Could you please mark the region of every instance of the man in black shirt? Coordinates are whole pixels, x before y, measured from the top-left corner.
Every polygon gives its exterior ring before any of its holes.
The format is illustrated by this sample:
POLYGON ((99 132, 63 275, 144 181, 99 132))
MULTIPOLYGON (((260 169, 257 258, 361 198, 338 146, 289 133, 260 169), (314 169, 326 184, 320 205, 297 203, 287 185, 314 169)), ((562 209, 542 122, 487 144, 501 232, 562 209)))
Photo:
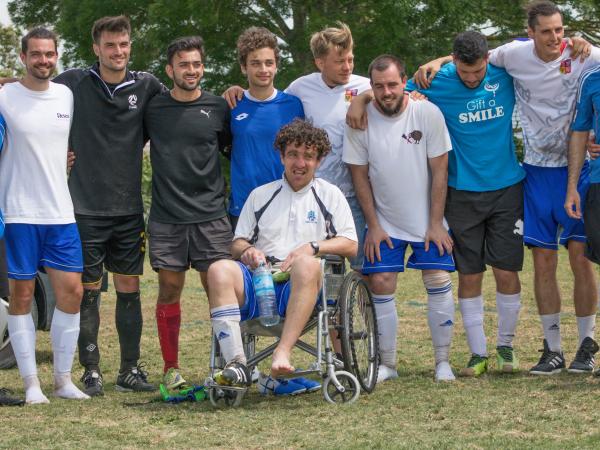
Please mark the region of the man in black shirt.
POLYGON ((173 90, 156 95, 150 102, 145 114, 145 127, 151 142, 152 182, 152 202, 149 221, 150 259, 152 267, 159 273, 159 291, 156 310, 158 332, 164 363, 163 384, 170 389, 181 387, 185 382, 178 369, 178 341, 181 316, 180 299, 185 279, 185 273, 190 266, 199 272, 203 286, 207 291, 206 276, 209 265, 216 260, 230 257, 229 249, 233 236, 225 206, 225 184, 220 168, 219 153, 231 144, 230 113, 225 100, 199 88, 203 72, 204 51, 202 39, 198 37, 178 38, 170 44, 167 51, 168 63, 165 70, 174 83, 173 90))
POLYGON ((95 22, 92 30, 93 46, 98 62, 88 69, 74 69, 63 72, 53 81, 67 85, 74 93, 74 110, 70 141, 70 145, 77 158, 70 175, 69 185, 84 252, 83 293, 79 341, 79 359, 85 370, 82 380, 85 385, 85 392, 90 396, 103 394, 98 343, 100 286, 104 267, 112 272, 117 298, 115 319, 120 342, 121 358, 120 369, 115 388, 121 391, 149 391, 154 389, 139 366, 142 319, 138 277, 142 274, 145 248, 143 209, 141 191, 142 153, 145 140, 143 132, 143 115, 149 100, 163 89, 161 83, 149 73, 127 71, 131 45, 129 20, 123 16, 101 18, 95 22))

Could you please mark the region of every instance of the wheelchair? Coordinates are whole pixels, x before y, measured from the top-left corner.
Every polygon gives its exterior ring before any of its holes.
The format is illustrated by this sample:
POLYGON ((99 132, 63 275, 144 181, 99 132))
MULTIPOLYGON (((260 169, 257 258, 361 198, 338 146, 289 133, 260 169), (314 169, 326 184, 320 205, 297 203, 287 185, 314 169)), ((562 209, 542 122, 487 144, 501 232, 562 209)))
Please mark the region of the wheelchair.
MULTIPOLYGON (((345 273, 345 262, 343 258, 331 255, 321 257, 322 283, 320 298, 313 313, 295 346, 313 356, 315 360, 308 369, 289 374, 287 378, 299 377, 311 374, 319 374, 322 379, 322 392, 325 400, 331 404, 351 403, 357 400, 362 390, 370 394, 375 388, 379 363, 377 326, 374 306, 366 284, 360 275, 353 271, 345 273), (310 345, 301 339, 306 333, 316 328, 316 345, 310 345), (341 355, 337 355, 333 349, 331 333, 335 330, 341 345, 341 355)), ((253 371, 258 363, 271 356, 276 347, 283 328, 283 321, 272 327, 264 327, 257 318, 240 323, 248 370, 253 371), (274 337, 275 342, 256 353, 256 342, 263 337, 274 337)), ((225 362, 220 353, 217 340, 212 332, 209 370, 211 375, 204 382, 211 404, 216 407, 238 407, 249 387, 222 386, 216 383, 214 379, 216 373, 224 367, 225 362)))

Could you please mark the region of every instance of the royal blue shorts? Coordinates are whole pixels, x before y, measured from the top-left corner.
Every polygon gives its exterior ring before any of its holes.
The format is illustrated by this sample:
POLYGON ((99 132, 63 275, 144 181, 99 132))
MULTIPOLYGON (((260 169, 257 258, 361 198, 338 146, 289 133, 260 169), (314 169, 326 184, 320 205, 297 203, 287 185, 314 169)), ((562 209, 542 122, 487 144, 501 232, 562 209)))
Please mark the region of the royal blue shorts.
POLYGON ((67 272, 83 272, 83 261, 81 243, 76 223, 59 225, 43 225, 10 223, 6 224, 5 237, 8 271, 8 278, 23 280, 34 279, 39 268, 46 267, 67 272))
POLYGON ((438 248, 434 243, 430 243, 428 251, 425 251, 425 244, 422 242, 414 242, 391 238, 394 248, 390 249, 385 241, 380 243, 380 247, 381 261, 376 261, 371 264, 365 256, 362 272, 364 274, 391 272, 403 272, 405 267, 404 263, 406 250, 409 244, 412 250, 412 253, 407 262, 407 267, 420 270, 438 270, 455 271, 455 265, 453 256, 445 251, 441 257, 438 248))
MULTIPOLYGON (((571 240, 582 242, 586 242, 586 237, 583 220, 569 218, 564 208, 568 175, 568 167, 541 167, 522 164, 527 174, 524 183, 524 230, 523 241, 526 246, 557 250, 559 245, 566 245, 571 240)), ((585 204, 585 198, 589 185, 589 163, 585 161, 578 184, 578 191, 581 197, 581 205, 585 204)))

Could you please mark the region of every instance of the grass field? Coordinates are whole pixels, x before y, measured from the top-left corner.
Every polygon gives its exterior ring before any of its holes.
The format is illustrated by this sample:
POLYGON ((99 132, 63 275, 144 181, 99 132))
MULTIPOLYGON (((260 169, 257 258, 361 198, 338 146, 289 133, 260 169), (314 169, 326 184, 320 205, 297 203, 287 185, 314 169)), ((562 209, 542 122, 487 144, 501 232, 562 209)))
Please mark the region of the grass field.
MULTIPOLYGON (((426 318, 426 300, 418 271, 401 274, 397 298, 400 319, 399 346, 399 379, 379 385, 372 395, 363 395, 354 405, 336 406, 327 404, 319 392, 288 399, 261 397, 254 388, 238 409, 214 410, 209 402, 173 405, 153 401, 157 396, 150 394, 123 394, 113 391, 118 365, 118 342, 114 325, 114 290, 102 296, 101 350, 106 396, 84 402, 75 402, 51 398, 51 405, 0 409, 0 448, 9 448, 387 448, 600 448, 600 379, 564 374, 547 379, 529 376, 525 371, 515 375, 501 375, 495 372, 495 355, 492 350, 492 371, 479 379, 459 379, 451 384, 436 384, 433 380, 433 358, 426 318)), ((183 312, 179 362, 187 379, 201 383, 207 374, 210 326, 206 298, 196 275, 190 271, 182 305, 183 312)), ((531 259, 528 253, 523 276, 523 306, 515 345, 523 368, 527 368, 538 361, 541 333, 533 297, 531 259)), ((141 357, 147 364, 151 380, 158 381, 163 370, 153 314, 157 286, 156 275, 147 268, 142 284, 145 323, 141 357)), ((559 268, 560 283, 565 304, 562 323, 564 348, 568 364, 576 350, 576 325, 573 310, 567 256, 563 251, 559 268)), ((51 394, 52 365, 48 333, 38 332, 37 359, 44 392, 51 394)), ((495 348, 496 318, 492 278, 489 272, 485 279, 486 323, 489 350, 495 348)), ((451 364, 458 370, 469 358, 459 313, 451 355, 451 364)), ((17 368, 0 372, 0 385, 24 394, 17 368)), ((75 362, 74 376, 81 376, 81 367, 75 362)), ((299 354, 295 362, 301 366, 304 357, 299 354)))

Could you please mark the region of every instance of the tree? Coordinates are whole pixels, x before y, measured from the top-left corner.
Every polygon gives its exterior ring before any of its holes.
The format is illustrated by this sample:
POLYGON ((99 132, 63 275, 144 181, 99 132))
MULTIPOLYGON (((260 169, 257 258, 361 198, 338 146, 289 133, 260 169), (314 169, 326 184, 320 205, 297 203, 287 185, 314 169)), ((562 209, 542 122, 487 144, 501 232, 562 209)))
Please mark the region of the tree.
POLYGON ((24 72, 24 68, 20 61, 19 56, 20 42, 19 35, 14 27, 10 26, 0 26, 0 77, 20 77, 24 72))

